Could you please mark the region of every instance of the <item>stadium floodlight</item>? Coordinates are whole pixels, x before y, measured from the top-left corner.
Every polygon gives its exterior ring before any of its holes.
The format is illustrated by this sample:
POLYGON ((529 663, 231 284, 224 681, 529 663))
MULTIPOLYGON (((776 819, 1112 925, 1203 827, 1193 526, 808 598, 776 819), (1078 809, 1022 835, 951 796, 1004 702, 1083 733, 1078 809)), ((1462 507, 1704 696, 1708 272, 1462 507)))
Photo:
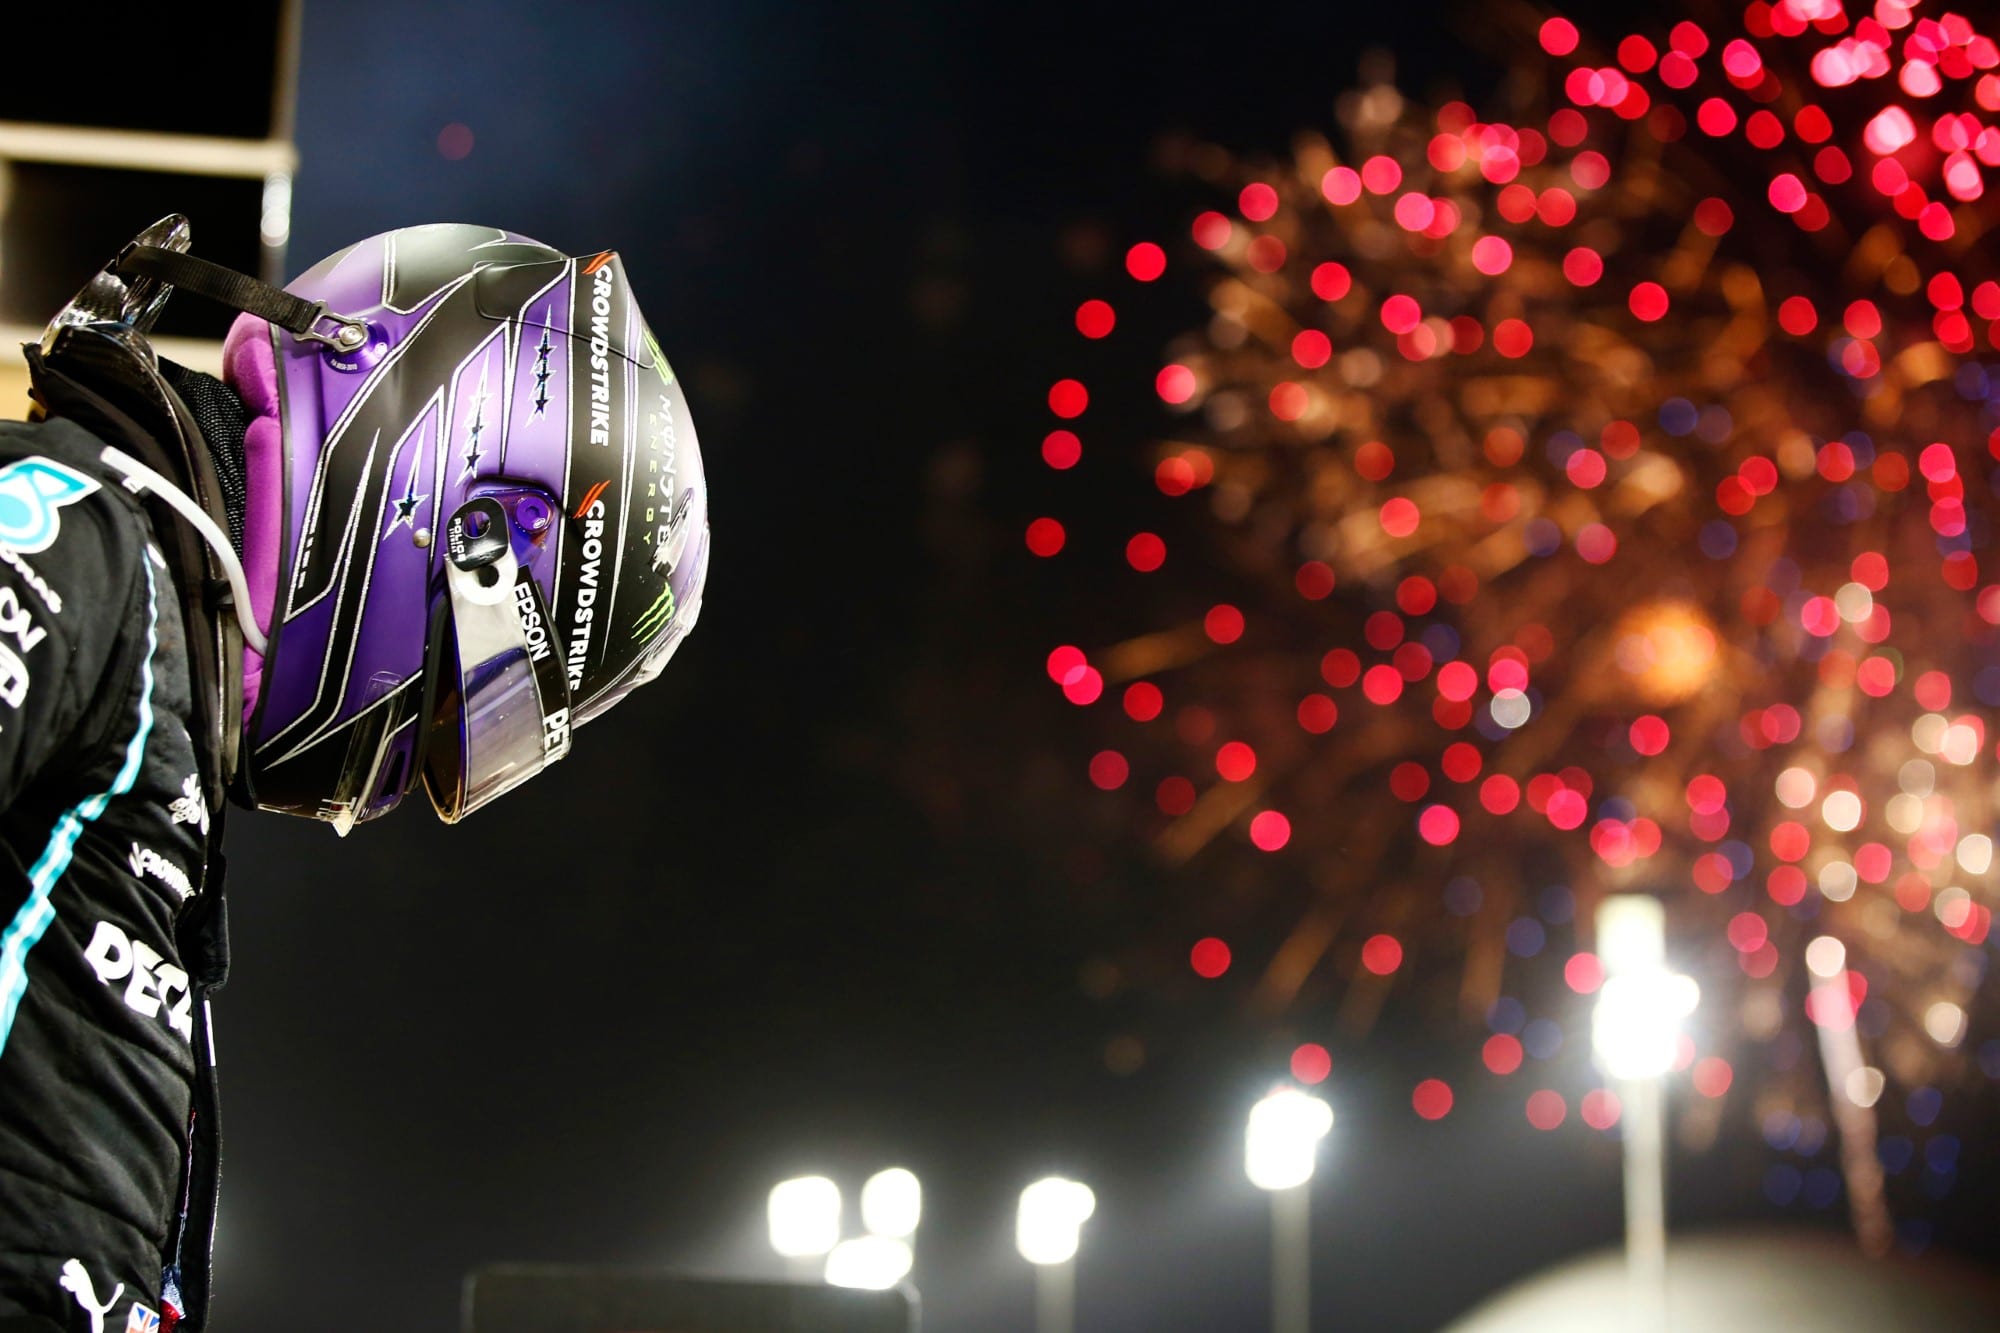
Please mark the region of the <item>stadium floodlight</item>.
POLYGON ((921 1186, 915 1174, 905 1168, 893 1167, 876 1173, 865 1182, 860 1197, 860 1206, 865 1230, 872 1235, 907 1240, 916 1233, 921 1216, 921 1186))
POLYGON ((1330 1132, 1334 1119, 1332 1109, 1325 1100, 1297 1088, 1284 1088, 1265 1097, 1252 1108, 1247 1125, 1245 1167, 1250 1181, 1262 1190, 1282 1190, 1305 1184, 1313 1175, 1319 1142, 1330 1132))
POLYGON ((878 1235, 868 1235, 839 1242, 827 1255, 825 1279, 829 1285, 850 1288, 881 1290, 893 1288, 910 1273, 913 1263, 913 1254, 909 1245, 901 1239, 878 1235))
POLYGON ((839 1242, 842 1210, 841 1196, 836 1183, 823 1176, 807 1176, 784 1181, 773 1187, 769 1195, 768 1214, 770 1243, 775 1252, 787 1258, 813 1257, 831 1252, 839 1242))
POLYGON ((1022 1191, 1017 1216, 1017 1248, 1025 1260, 1038 1266, 1068 1263, 1079 1252, 1081 1224, 1095 1212, 1095 1194, 1085 1185, 1060 1177, 1050 1177, 1032 1183, 1022 1191))

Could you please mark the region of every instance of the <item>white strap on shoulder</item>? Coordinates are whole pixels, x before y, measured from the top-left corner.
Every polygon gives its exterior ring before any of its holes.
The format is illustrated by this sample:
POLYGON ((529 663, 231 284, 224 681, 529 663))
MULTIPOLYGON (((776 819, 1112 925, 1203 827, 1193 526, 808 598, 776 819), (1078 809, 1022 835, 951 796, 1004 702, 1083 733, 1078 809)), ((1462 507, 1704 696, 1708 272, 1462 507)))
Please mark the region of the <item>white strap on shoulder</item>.
POLYGON ((190 523, 216 555, 231 588, 235 615, 246 643, 260 654, 267 652, 267 638, 254 621, 254 613, 242 564, 229 539, 202 508, 168 479, 146 465, 108 445, 100 455, 102 463, 125 476, 125 486, 136 494, 150 493, 165 502, 190 523))

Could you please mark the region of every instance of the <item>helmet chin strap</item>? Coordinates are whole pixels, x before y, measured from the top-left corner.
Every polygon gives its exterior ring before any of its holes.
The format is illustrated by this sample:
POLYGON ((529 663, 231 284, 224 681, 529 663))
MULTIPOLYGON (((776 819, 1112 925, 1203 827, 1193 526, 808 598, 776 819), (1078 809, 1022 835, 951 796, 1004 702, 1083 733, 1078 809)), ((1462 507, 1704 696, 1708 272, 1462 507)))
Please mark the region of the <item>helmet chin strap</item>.
POLYGON ((115 448, 106 446, 100 456, 102 463, 125 476, 125 487, 136 494, 151 494, 166 503, 191 525, 213 551, 226 576, 231 589, 234 614, 246 643, 260 654, 267 652, 267 638, 255 622, 246 578, 241 561, 227 537, 201 506, 160 473, 115 448))

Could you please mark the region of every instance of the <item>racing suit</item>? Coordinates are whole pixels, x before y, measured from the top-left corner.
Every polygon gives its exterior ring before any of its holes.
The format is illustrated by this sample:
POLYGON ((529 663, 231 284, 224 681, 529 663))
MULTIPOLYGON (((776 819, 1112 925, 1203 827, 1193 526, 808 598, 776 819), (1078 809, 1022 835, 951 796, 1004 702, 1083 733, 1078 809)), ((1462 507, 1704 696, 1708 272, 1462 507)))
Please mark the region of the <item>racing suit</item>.
MULTIPOLYGON (((211 1110, 196 1070, 209 1064, 205 992, 220 979, 209 950, 189 943, 191 925, 211 914, 212 819, 180 600, 149 510, 100 462, 101 439, 70 419, 0 423, 0 927, 0 1331, 52 1328, 83 1333, 146 1333, 175 1327, 193 1125, 211 1110)), ((205 1296, 207 1236, 198 1239, 205 1296)))

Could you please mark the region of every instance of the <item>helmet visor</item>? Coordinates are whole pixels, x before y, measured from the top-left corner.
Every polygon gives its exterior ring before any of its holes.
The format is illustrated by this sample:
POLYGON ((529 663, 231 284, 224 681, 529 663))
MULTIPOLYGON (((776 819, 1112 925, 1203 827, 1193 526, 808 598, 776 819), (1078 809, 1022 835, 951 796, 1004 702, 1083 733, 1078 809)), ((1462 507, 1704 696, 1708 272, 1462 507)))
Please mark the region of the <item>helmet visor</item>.
POLYGON ((452 628, 446 674, 433 714, 424 770, 425 786, 442 820, 453 823, 523 782, 568 753, 570 741, 570 700, 559 656, 548 630, 546 600, 532 575, 503 547, 496 559, 468 568, 447 560, 447 590, 452 628))

